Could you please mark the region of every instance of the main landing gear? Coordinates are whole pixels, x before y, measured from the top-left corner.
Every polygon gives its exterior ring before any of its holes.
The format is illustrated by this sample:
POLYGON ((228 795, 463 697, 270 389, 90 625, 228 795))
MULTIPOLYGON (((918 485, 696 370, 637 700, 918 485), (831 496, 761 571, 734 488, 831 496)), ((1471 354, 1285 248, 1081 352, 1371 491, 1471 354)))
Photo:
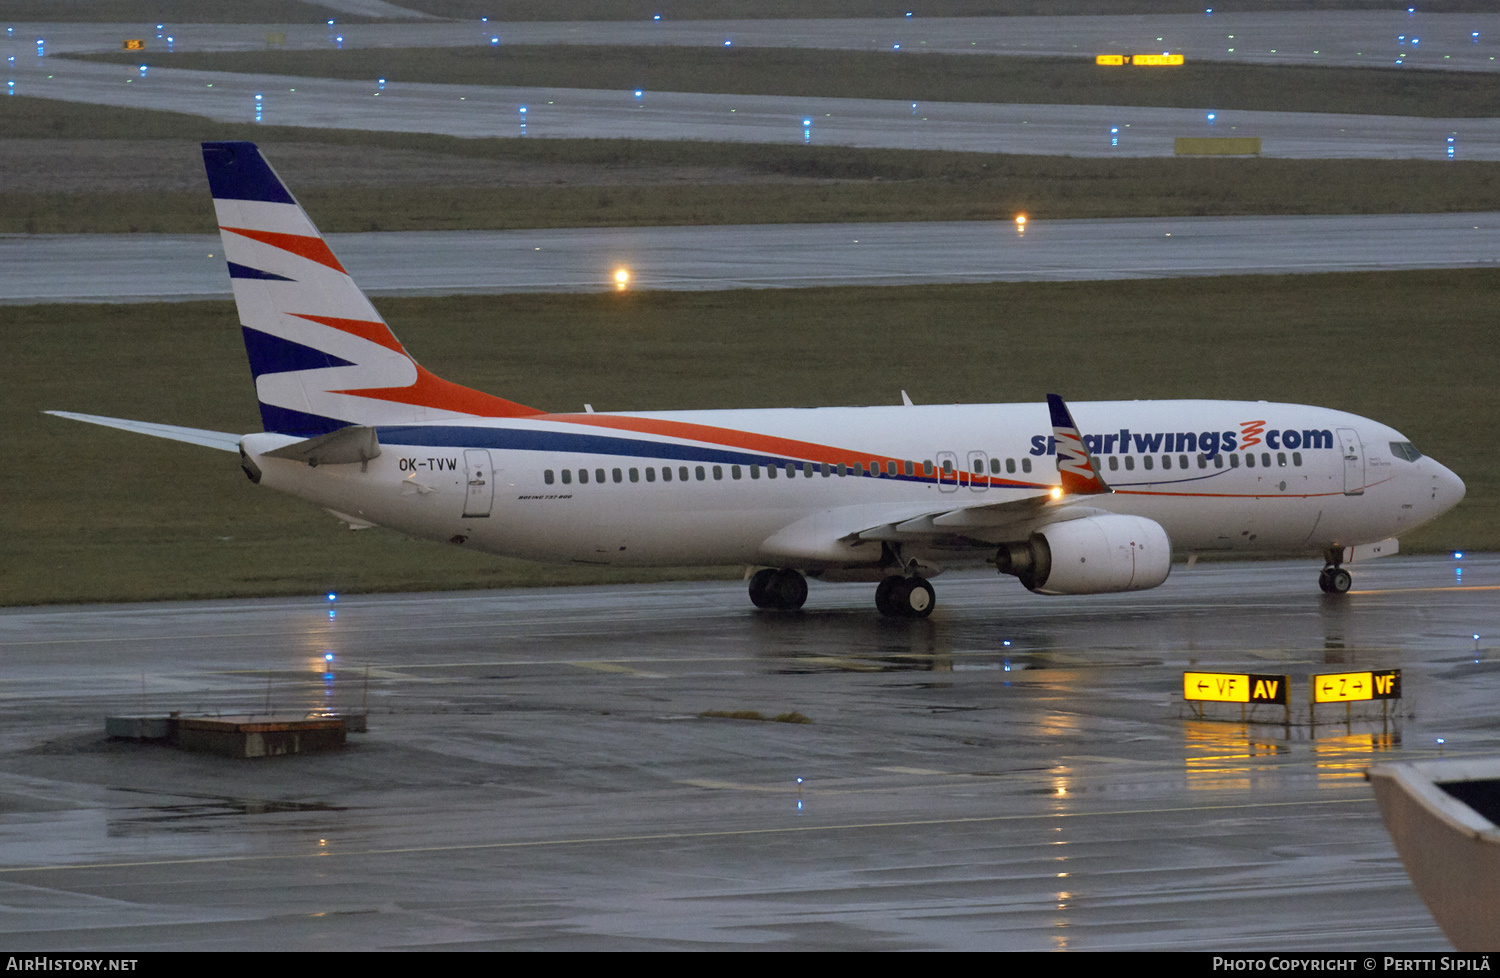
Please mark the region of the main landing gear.
POLYGON ((749 595, 752 602, 757 608, 784 611, 793 611, 801 608, 807 599, 808 591, 805 577, 798 571, 791 569, 767 569, 756 572, 751 578, 749 584, 749 595))
POLYGON ((1341 566, 1344 552, 1342 548, 1333 548, 1325 555, 1329 565, 1324 567, 1319 576, 1319 587, 1324 593, 1341 595, 1348 592, 1352 583, 1351 574, 1341 566))
POLYGON ((929 617, 935 606, 935 593, 931 584, 921 576, 906 577, 895 575, 883 578, 876 590, 876 606, 881 614, 888 617, 919 619, 929 617))

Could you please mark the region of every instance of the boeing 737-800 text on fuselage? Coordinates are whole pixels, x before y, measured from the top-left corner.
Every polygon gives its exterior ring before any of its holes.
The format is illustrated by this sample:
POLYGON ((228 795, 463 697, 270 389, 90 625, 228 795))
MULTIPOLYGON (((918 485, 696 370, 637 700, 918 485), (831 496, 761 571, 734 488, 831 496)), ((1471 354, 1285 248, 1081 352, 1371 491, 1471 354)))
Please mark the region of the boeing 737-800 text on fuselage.
POLYGON ((1022 404, 551 414, 441 380, 414 363, 253 143, 204 143, 203 152, 265 430, 247 436, 54 411, 69 417, 238 452, 251 480, 314 502, 357 527, 376 525, 461 546, 532 559, 615 565, 744 565, 751 569, 750 597, 758 607, 792 610, 807 598, 806 577, 877 582, 876 605, 886 616, 925 617, 935 606, 930 578, 950 563, 988 560, 1042 594, 1089 594, 1154 588, 1166 579, 1174 546, 1179 553, 1306 553, 1324 558, 1321 588, 1338 594, 1351 584, 1345 560, 1396 552, 1396 537, 1450 510, 1465 494, 1461 480, 1384 424, 1340 411, 1292 404, 1203 400, 1022 404))

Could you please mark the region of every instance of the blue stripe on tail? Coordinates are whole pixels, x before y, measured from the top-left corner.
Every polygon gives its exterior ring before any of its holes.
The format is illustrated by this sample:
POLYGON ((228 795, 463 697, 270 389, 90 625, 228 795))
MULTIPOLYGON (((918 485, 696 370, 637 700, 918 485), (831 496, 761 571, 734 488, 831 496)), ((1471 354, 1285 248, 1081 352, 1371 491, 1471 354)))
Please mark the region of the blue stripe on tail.
POLYGON ((204 142, 201 147, 213 198, 290 204, 296 204, 294 199, 259 152, 254 143, 242 141, 204 142))
POLYGON ((253 375, 256 379, 265 374, 291 372, 332 367, 355 366, 351 362, 311 347, 247 327, 241 327, 253 375))

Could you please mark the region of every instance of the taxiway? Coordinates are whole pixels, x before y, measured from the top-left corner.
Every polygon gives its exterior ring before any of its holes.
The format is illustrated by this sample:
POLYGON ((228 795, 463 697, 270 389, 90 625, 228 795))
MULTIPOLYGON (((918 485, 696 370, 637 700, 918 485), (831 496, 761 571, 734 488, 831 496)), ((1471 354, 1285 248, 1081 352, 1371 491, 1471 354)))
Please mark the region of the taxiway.
POLYGON ((25 609, 0 611, 0 838, 0 933, 8 947, 46 949, 591 948, 1437 950, 1446 946, 1401 869, 1362 772, 1373 761, 1494 753, 1500 557, 1396 557, 1356 567, 1356 589, 1342 600, 1317 593, 1312 562, 1179 566, 1162 589, 1130 595, 1045 599, 979 571, 938 578, 939 612, 923 623, 880 619, 865 585, 815 586, 805 612, 785 616, 751 611, 739 583, 25 609), (236 762, 102 737, 102 716, 125 711, 234 711, 368 708, 371 728, 341 754, 236 762), (1180 700, 1187 669, 1289 674, 1294 684, 1292 726, 1277 707, 1198 720, 1180 700), (1400 667, 1406 697, 1390 715, 1322 706, 1322 726, 1306 726, 1308 675, 1400 667))

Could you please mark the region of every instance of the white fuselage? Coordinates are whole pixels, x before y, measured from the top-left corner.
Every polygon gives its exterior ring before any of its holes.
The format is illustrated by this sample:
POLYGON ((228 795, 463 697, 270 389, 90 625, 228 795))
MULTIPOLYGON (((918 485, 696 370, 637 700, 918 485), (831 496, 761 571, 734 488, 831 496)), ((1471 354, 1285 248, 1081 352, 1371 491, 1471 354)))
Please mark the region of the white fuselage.
MULTIPOLYGON (((908 532, 914 519, 1038 496, 1059 483, 1046 404, 999 404, 561 415, 378 427, 380 454, 367 462, 316 466, 262 455, 297 439, 270 433, 245 436, 241 446, 267 485, 315 502, 348 519, 501 554, 540 560, 626 565, 735 564, 827 569, 878 564, 883 540, 900 542, 907 554, 936 562, 982 557, 1000 543, 1022 539, 1049 517, 987 521, 945 532, 908 532)), ((1084 497, 1089 511, 1143 516, 1163 526, 1176 552, 1321 552, 1387 540, 1431 520, 1462 498, 1463 483, 1443 465, 1413 452, 1400 432, 1360 416, 1303 405, 1205 401, 1075 402, 1073 415, 1113 494, 1084 497)))

